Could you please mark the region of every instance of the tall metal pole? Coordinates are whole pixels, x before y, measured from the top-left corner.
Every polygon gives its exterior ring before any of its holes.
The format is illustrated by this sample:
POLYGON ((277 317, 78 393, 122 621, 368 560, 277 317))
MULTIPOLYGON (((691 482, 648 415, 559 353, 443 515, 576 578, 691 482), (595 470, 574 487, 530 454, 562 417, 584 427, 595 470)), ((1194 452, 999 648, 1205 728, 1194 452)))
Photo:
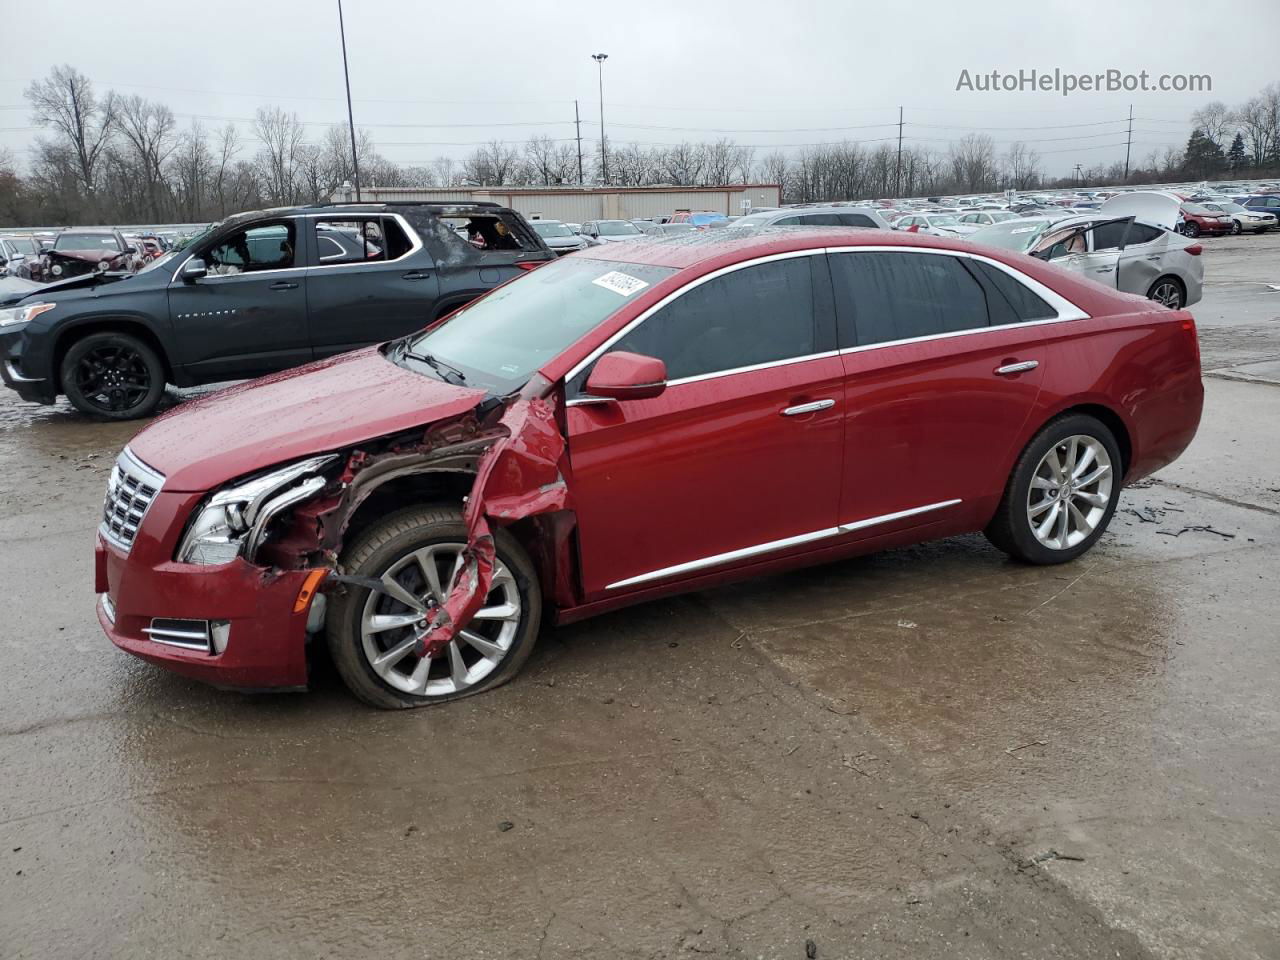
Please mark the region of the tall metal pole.
POLYGON ((353 166, 353 177, 356 202, 360 202, 361 196, 356 139, 356 134, 354 124, 345 38, 345 31, 342 7, 342 0, 337 0, 339 19, 348 112, 353 166))
POLYGON ((602 74, 603 62, 608 58, 608 54, 598 53, 591 56, 597 62, 599 70, 600 125, 601 129, 601 152, 602 178, 606 186, 609 182, 607 164, 607 156, 603 109, 603 97, 602 74))
POLYGON ((1129 174, 1130 160, 1130 154, 1132 139, 1133 105, 1131 104, 1129 108, 1128 127, 1128 136, 1126 146, 1126 156, 1124 172, 1124 182, 1126 182, 1129 174))
POLYGON ((579 102, 575 98, 575 122, 578 158, 578 181, 580 186, 584 184, 583 173, 582 139, 581 136, 581 123, 579 111, 579 102))
POLYGON ((903 109, 900 105, 899 112, 899 120, 898 124, 899 130, 898 138, 897 159, 895 171, 895 197, 901 197, 901 171, 902 149, 903 123, 903 109))

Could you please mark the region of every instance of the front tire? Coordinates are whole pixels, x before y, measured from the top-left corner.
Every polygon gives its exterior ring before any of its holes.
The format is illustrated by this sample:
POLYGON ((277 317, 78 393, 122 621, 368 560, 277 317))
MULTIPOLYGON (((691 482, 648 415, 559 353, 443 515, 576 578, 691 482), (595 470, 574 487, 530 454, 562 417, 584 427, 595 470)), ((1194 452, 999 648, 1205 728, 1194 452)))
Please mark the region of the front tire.
POLYGON ((1121 488, 1122 461, 1117 441, 1109 428, 1095 418, 1082 414, 1069 414, 1048 423, 1026 447, 1013 470, 1000 505, 984 534, 995 546, 1019 561, 1040 565, 1058 564, 1073 560, 1089 550, 1106 529, 1114 513, 1121 488))
POLYGON ((385 709, 404 709, 451 701, 499 686, 517 674, 533 650, 541 618, 541 595, 536 571, 524 550, 505 528, 495 532, 497 560, 491 591, 481 611, 446 649, 430 661, 417 658, 411 651, 423 620, 449 594, 455 562, 468 538, 460 507, 442 506, 408 508, 390 515, 366 531, 342 554, 342 569, 349 575, 378 579, 388 586, 390 594, 348 584, 331 608, 326 623, 327 642, 336 668, 349 689, 368 704, 385 709))
POLYGON ((164 365, 155 350, 139 338, 127 333, 108 331, 88 335, 73 343, 64 357, 59 370, 63 392, 76 409, 96 419, 115 421, 135 419, 151 415, 162 398, 166 380, 164 365))
POLYGON ((1234 235, 1240 235, 1243 231, 1242 225, 1237 221, 1233 221, 1231 232, 1234 235))
POLYGON ((1184 226, 1184 235, 1193 239, 1199 237, 1201 232, 1199 225, 1193 222, 1187 221, 1184 226))

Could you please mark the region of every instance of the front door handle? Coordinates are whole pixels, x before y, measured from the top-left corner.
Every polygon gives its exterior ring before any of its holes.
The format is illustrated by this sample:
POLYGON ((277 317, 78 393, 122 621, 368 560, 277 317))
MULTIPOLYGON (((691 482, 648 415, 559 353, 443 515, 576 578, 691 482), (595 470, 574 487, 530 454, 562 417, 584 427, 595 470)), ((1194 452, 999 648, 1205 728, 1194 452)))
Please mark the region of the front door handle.
POLYGON ((1106 266, 1104 267, 1095 268, 1093 272, 1102 273, 1108 273, 1114 271, 1114 266, 1106 266))
POLYGON ((427 279, 431 276, 429 272, 414 270, 402 274, 402 279, 409 280, 418 280, 427 279))
POLYGON ((826 398, 789 407, 782 410, 780 415, 787 416, 796 416, 828 409, 834 406, 835 400, 830 398, 826 398))
POLYGON ((1012 375, 1033 370, 1038 367, 1038 361, 1033 360, 1012 363, 1001 366, 995 369, 994 374, 1003 376, 1012 375))
POLYGON ((269 289, 274 290, 282 290, 295 289, 298 287, 298 283, 294 281, 279 280, 274 282, 269 285, 269 289))

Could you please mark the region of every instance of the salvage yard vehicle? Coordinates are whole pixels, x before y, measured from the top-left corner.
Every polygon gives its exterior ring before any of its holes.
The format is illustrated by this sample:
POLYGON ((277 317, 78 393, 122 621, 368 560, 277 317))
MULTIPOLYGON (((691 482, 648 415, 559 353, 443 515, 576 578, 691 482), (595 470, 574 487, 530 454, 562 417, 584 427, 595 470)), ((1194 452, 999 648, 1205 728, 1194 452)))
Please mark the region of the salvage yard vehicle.
POLYGON ((1272 214, 1253 212, 1241 205, 1229 200, 1207 202, 1201 204, 1207 209, 1224 214, 1231 218, 1233 225, 1230 232, 1238 235, 1247 230, 1260 234, 1277 225, 1277 217, 1272 214))
POLYGON ((31 236, 13 235, 11 236, 0 236, 0 276, 11 276, 29 280, 33 278, 32 267, 39 258, 39 247, 31 236))
POLYGON ((49 404, 63 393, 82 413, 118 421, 150 415, 160 401, 166 384, 185 386, 258 376, 413 332, 517 275, 555 257, 519 213, 492 203, 443 204, 402 203, 321 205, 243 213, 216 224, 181 249, 156 258, 134 277, 101 272, 50 286, 0 308, 0 375, 23 399, 49 404), (461 219, 493 243, 482 251, 453 232, 441 218, 461 219))
POLYGON ((543 240, 549 248, 559 256, 586 249, 592 244, 586 238, 570 229, 568 225, 556 220, 539 219, 530 222, 530 226, 543 240))
POLYGON ((604 243, 629 242, 644 239, 645 235, 632 222, 625 220, 599 220, 585 222, 582 226, 583 235, 604 243))
POLYGON ((1190 314, 1124 295, 1022 254, 897 232, 815 228, 696 233, 647 243, 596 247, 521 276, 417 334, 205 396, 165 414, 134 437, 112 470, 94 555, 99 621, 117 647, 181 674, 231 688, 302 688, 308 683, 308 645, 325 646, 350 690, 378 708, 415 707, 477 693, 513 677, 530 653, 543 621, 565 623, 653 598, 863 553, 979 530, 1008 555, 1032 564, 1063 564, 1092 548, 1111 520, 1122 488, 1176 459, 1196 434, 1203 396, 1195 324, 1190 314))
POLYGON ((836 226, 891 230, 890 224, 877 209, 871 207, 831 206, 776 211, 751 214, 740 218, 733 223, 734 229, 791 226, 836 226))
POLYGON ((137 267, 137 249, 127 241, 118 230, 65 230, 58 234, 52 245, 42 256, 41 272, 44 279, 54 282, 97 272, 116 271, 133 272, 137 267))
POLYGON ((980 230, 967 238, 974 244, 1019 251, 1079 273, 1106 286, 1147 297, 1177 310, 1200 301, 1203 291, 1202 246, 1166 228, 1131 216, 1112 217, 1098 211, 1089 214, 1055 218, 1039 217, 1010 219, 980 230))

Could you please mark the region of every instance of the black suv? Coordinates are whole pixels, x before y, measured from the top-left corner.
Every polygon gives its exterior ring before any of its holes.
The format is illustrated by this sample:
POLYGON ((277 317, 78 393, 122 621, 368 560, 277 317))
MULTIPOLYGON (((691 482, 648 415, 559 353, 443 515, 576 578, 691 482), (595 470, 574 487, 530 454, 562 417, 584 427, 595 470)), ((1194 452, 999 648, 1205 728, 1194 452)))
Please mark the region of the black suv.
POLYGON ((242 213, 219 223, 132 275, 106 271, 52 284, 0 306, 0 375, 23 399, 49 404, 62 393, 82 412, 118 421, 149 415, 161 399, 166 383, 183 386, 253 377, 411 333, 524 271, 556 257, 519 213, 498 204, 417 203, 321 205, 242 213))

